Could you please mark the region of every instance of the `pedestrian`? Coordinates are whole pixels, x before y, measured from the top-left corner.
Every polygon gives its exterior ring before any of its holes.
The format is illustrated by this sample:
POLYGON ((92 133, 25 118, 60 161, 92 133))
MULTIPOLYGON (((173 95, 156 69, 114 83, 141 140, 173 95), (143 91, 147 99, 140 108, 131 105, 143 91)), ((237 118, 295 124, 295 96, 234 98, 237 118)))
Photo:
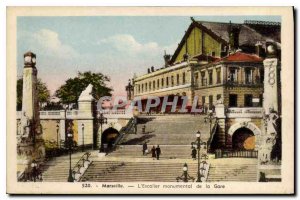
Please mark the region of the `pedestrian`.
POLYGON ((195 147, 193 147, 191 155, 192 155, 193 160, 197 160, 196 159, 197 152, 195 147))
POLYGON ((146 130, 146 126, 145 124, 142 128, 142 132, 144 135, 146 130))
POLYGON ((153 161, 156 157, 156 149, 154 145, 151 150, 153 161))
POLYGON ((145 155, 147 150, 147 145, 146 141, 143 145, 143 155, 145 155))
POLYGON ((161 153, 161 150, 159 146, 160 145, 157 145, 156 150, 156 157, 158 161, 161 153))

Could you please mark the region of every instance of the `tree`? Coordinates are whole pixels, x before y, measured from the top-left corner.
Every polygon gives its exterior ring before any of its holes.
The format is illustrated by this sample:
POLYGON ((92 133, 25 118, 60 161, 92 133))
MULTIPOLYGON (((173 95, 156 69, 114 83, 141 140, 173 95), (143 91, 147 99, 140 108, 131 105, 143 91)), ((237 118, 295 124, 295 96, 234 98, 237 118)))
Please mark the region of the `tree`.
POLYGON ((101 73, 93 73, 90 71, 86 71, 88 72, 78 72, 77 76, 74 78, 69 78, 64 85, 61 86, 55 93, 56 96, 60 99, 62 103, 67 104, 73 103, 77 104, 78 99, 82 91, 90 84, 94 85, 93 86, 92 94, 95 99, 98 99, 103 96, 111 96, 112 89, 106 86, 108 81, 109 83, 110 79, 108 76, 106 76, 101 73))
MULTIPOLYGON (((48 89, 46 84, 41 81, 41 79, 38 79, 37 82, 38 101, 40 103, 44 103, 49 101, 50 95, 50 91, 48 89)), ((21 78, 17 80, 17 109, 19 112, 22 108, 22 104, 23 86, 23 79, 21 78)))

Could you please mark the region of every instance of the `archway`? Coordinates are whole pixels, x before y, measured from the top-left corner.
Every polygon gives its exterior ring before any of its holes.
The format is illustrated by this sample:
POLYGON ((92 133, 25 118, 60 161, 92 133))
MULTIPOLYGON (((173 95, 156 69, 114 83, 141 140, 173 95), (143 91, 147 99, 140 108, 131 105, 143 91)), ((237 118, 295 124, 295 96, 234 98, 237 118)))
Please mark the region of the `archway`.
POLYGON ((255 136, 253 132, 250 129, 246 128, 240 128, 236 130, 232 136, 232 149, 235 150, 254 150, 255 148, 255 136))
POLYGON ((107 128, 102 134, 101 139, 101 146, 104 151, 109 151, 113 146, 113 145, 116 141, 116 140, 118 137, 120 133, 115 129, 111 127, 107 128))

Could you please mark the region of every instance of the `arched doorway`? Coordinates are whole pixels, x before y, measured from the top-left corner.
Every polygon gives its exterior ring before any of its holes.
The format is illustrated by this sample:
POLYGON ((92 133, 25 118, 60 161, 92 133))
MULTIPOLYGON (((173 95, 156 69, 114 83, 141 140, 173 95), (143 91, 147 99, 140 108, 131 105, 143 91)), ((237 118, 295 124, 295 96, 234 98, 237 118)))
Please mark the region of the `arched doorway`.
POLYGON ((236 130, 232 136, 232 149, 235 150, 254 150, 255 148, 255 136, 253 132, 250 129, 246 128, 240 128, 236 130))
POLYGON ((120 133, 115 129, 111 127, 107 128, 102 134, 101 139, 101 144, 102 150, 107 152, 108 151, 113 147, 113 145, 116 141, 116 140, 118 137, 120 133))

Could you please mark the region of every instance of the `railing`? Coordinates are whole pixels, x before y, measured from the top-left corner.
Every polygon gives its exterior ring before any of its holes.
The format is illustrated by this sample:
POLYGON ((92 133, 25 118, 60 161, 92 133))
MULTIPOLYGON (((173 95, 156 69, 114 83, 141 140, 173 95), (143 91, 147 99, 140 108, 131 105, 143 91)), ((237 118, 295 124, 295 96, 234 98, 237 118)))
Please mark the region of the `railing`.
POLYGON ((263 108, 259 107, 248 107, 244 108, 228 108, 226 111, 226 116, 229 118, 246 118, 244 117, 252 118, 256 117, 258 118, 262 118, 263 116, 263 108))
POLYGON ((37 168, 35 172, 31 171, 32 172, 25 172, 25 171, 20 174, 17 178, 17 181, 20 182, 42 182, 43 180, 42 173, 43 169, 42 171, 43 166, 41 165, 40 164, 39 168, 37 168))
POLYGON ((136 120, 133 118, 131 118, 125 127, 122 127, 121 131, 120 129, 120 133, 119 137, 118 137, 113 145, 115 147, 121 142, 124 136, 124 135, 129 134, 130 134, 136 123, 136 120))
POLYGON ((125 109, 119 109, 115 110, 104 110, 100 111, 104 114, 111 115, 119 114, 117 115, 122 114, 126 114, 125 109))
MULTIPOLYGON (((62 110, 52 110, 50 111, 39 111, 40 117, 40 119, 71 119, 83 117, 92 117, 92 113, 87 111, 73 110, 66 110, 68 111, 62 110)), ((21 119, 22 113, 21 111, 17 111, 17 119, 21 119)))
POLYGON ((216 160, 218 158, 257 158, 258 156, 258 151, 252 150, 247 150, 233 151, 229 151, 218 149, 217 151, 216 149, 215 156, 216 160))
POLYGON ((259 82, 251 81, 247 82, 231 81, 227 81, 225 84, 226 86, 233 87, 233 86, 238 87, 244 87, 242 86, 246 87, 244 86, 251 87, 262 87, 263 85, 263 83, 259 82))
POLYGON ((72 171, 73 173, 73 175, 74 181, 79 182, 81 178, 91 163, 91 160, 90 162, 89 158, 91 154, 92 153, 86 152, 79 160, 75 165, 75 166, 72 171))
POLYGON ((133 116, 133 112, 131 110, 127 111, 124 109, 114 109, 110 110, 105 110, 97 111, 103 113, 103 115, 107 118, 132 118, 133 116))
POLYGON ((207 151, 209 152, 210 151, 210 147, 212 142, 217 130, 218 125, 218 121, 216 120, 211 132, 211 134, 209 140, 207 142, 207 151))

